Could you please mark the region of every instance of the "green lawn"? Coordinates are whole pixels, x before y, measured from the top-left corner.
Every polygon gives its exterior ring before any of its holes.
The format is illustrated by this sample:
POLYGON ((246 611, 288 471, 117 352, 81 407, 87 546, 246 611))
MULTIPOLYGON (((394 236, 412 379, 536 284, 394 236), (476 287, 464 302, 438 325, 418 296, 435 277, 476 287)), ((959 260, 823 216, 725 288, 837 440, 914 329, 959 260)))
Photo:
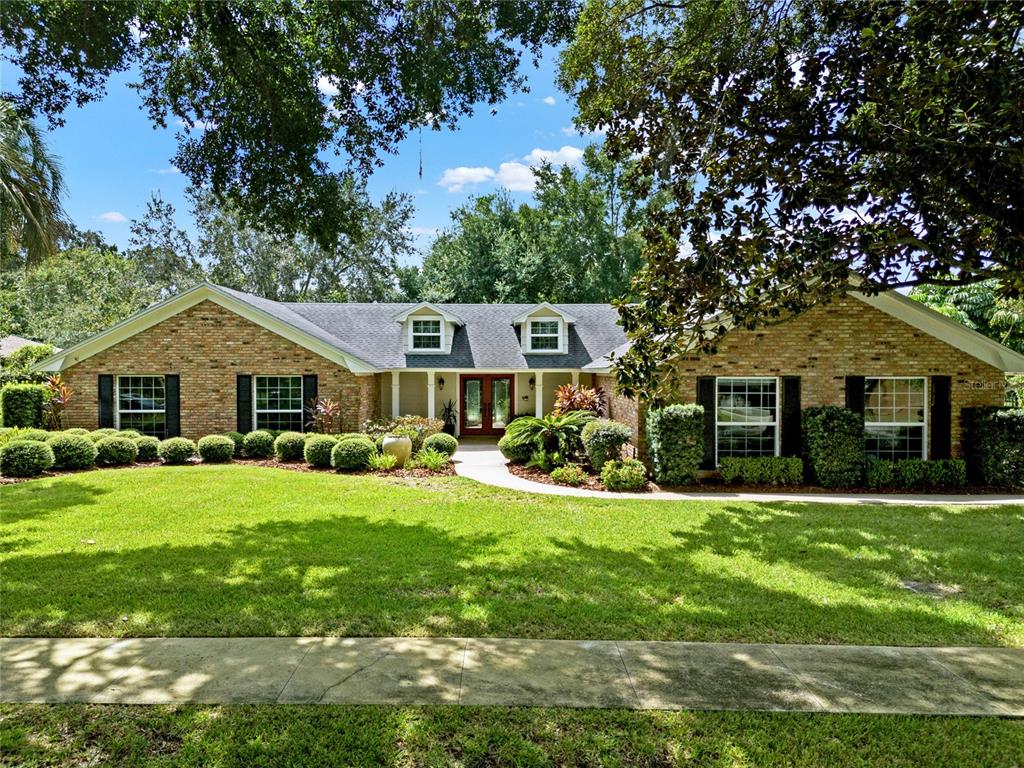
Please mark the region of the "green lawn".
POLYGON ((579 499, 526 495, 484 487, 460 478, 405 481, 230 465, 152 468, 91 472, 0 487, 1 570, 0 635, 450 635, 625 639, 629 638, 846 643, 1024 645, 1024 508, 893 508, 785 503, 692 503, 579 499), (941 583, 961 590, 941 600, 901 589, 901 580, 941 583))
POLYGON ((1024 763, 1024 722, 994 719, 748 713, 587 711, 558 709, 402 708, 327 706, 189 706, 178 708, 67 705, 0 707, 0 764, 25 766, 96 765, 142 768, 149 766, 205 766, 257 768, 263 766, 402 766, 589 766, 758 768, 832 768, 875 766, 893 768, 1011 768, 1024 763))

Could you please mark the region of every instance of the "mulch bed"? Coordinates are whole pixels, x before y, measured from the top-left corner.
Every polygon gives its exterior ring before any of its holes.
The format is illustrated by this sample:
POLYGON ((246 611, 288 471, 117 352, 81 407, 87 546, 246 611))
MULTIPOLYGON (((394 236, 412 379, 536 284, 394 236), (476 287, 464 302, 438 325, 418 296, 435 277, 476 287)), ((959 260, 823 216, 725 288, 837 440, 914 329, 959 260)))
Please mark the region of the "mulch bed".
MULTIPOLYGON (((564 487, 568 487, 599 491, 607 491, 598 475, 587 475, 587 479, 583 484, 576 486, 558 482, 548 474, 537 468, 530 468, 520 465, 510 463, 506 466, 511 473, 524 479, 546 484, 564 487)), ((644 489, 632 493, 640 494, 660 490, 660 487, 649 481, 644 489)))

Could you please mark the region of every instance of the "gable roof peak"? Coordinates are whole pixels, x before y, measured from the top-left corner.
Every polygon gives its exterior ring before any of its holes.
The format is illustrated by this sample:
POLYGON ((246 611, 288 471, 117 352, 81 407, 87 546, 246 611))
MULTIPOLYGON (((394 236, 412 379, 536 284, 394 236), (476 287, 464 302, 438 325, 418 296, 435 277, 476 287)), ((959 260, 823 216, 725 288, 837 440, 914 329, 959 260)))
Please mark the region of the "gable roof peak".
POLYGON ((544 310, 551 312, 561 317, 566 323, 573 324, 577 322, 576 318, 561 308, 546 301, 533 305, 517 317, 512 320, 513 324, 521 324, 526 322, 529 317, 539 311, 544 310))

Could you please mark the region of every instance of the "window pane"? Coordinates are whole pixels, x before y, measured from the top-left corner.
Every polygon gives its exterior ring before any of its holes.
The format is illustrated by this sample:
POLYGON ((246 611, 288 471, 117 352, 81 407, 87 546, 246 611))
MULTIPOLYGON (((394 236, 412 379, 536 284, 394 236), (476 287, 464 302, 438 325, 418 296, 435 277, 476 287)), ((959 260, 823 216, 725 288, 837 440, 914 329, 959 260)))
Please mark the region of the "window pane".
POLYGON ((266 429, 288 431, 303 431, 303 419, 301 413, 291 412, 267 412, 267 413, 256 413, 256 425, 257 429, 266 429))
POLYGON ((717 429, 718 458, 731 456, 742 457, 773 456, 775 452, 775 425, 755 425, 749 426, 719 425, 717 429))
POLYGON ((532 321, 532 333, 535 335, 557 335, 559 331, 559 324, 557 320, 551 321, 532 321))
POLYGON ((134 429, 145 435, 155 436, 163 440, 166 436, 166 422, 164 413, 142 413, 122 412, 119 419, 120 429, 134 429))
POLYGON ((413 320, 413 334, 433 334, 435 335, 440 333, 440 320, 413 320))
POLYGON ((531 342, 531 350, 557 350, 559 347, 559 340, 557 336, 533 336, 531 342))
POLYGON ((441 349, 441 339, 440 335, 415 335, 414 333, 412 347, 414 349, 441 349))
POLYGON ((865 410, 864 417, 867 424, 879 423, 898 424, 923 424, 925 420, 925 378, 902 379, 894 378, 866 378, 865 383, 865 410))
POLYGON ((478 379, 469 379, 465 381, 465 409, 463 426, 467 428, 478 428, 482 426, 482 382, 478 379))
POLYGON ((256 380, 256 404, 257 410, 302 410, 302 376, 258 376, 256 380))
POLYGON ((866 425, 866 443, 865 450, 868 455, 879 459, 890 460, 896 460, 910 458, 922 458, 924 454, 924 426, 902 426, 866 425))
POLYGON ((163 410, 165 406, 164 380, 162 376, 118 376, 118 410, 123 411, 148 411, 163 410))
POLYGON ((757 423, 774 423, 776 419, 776 381, 772 379, 718 379, 718 414, 717 418, 718 422, 757 423))

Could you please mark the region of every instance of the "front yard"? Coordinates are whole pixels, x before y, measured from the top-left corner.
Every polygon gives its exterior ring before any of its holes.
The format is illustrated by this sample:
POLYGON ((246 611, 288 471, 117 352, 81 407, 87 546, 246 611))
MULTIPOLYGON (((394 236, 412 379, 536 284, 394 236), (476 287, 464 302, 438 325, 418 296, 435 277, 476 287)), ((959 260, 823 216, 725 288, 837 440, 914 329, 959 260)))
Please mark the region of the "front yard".
POLYGON ((396 479, 313 474, 239 465, 140 468, 82 473, 0 487, 0 534, 3 542, 0 635, 88 635, 401 635, 714 640, 918 645, 1024 645, 1024 508, 922 508, 738 502, 692 503, 531 496, 485 487, 461 478, 396 479))

